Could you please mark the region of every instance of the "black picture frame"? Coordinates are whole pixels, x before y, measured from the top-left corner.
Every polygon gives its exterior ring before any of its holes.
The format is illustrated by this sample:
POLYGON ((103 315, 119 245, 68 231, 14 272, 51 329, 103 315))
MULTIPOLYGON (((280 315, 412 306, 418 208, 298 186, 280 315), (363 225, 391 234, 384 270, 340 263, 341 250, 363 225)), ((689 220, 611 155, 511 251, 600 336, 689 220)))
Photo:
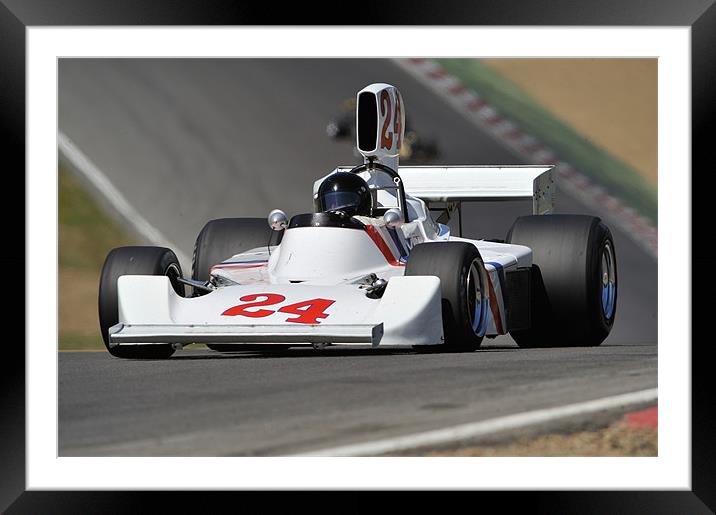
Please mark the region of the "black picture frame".
MULTIPOLYGON (((264 4, 226 1, 204 2, 195 1, 91 0, 0 0, 0 114, 6 190, 6 244, 2 262, 12 283, 23 282, 9 272, 25 269, 25 228, 19 222, 20 207, 10 201, 26 195, 24 176, 25 164, 25 30, 30 26, 139 25, 280 25, 302 23, 313 25, 376 24, 439 25, 534 25, 691 26, 692 116, 692 169, 703 173, 692 176, 692 235, 696 244, 713 233, 708 213, 697 213, 712 189, 705 182, 712 167, 711 140, 716 119, 716 7, 713 0, 668 1, 664 0, 536 0, 532 1, 492 0, 477 2, 409 2, 399 8, 392 4, 359 1, 360 7, 350 13, 331 4, 307 8, 303 3, 286 3, 279 9, 267 9, 264 4), (699 188, 693 181, 698 177, 699 188)), ((716 429, 711 409, 716 403, 710 381, 709 338, 697 339, 698 331, 685 332, 684 339, 692 337, 692 491, 530 492, 479 493, 485 497, 493 497, 506 509, 526 502, 532 512, 590 512, 709 513, 716 509, 715 453, 713 439, 716 429)), ((13 334, 5 334, 3 351, 0 437, 0 509, 10 513, 105 512, 146 511, 149 501, 159 501, 166 508, 175 502, 188 512, 198 496, 179 492, 114 492, 25 491, 25 351, 13 334)), ((679 299, 692 305, 693 329, 702 328, 711 308, 707 298, 699 299, 695 289, 692 299, 679 299)), ((693 274, 709 273, 716 261, 707 250, 692 253, 693 274)), ((222 492, 212 501, 223 502, 236 493, 222 492)), ((4 317, 7 323, 21 319, 20 313, 4 317)), ((11 302, 18 312, 25 303, 11 302)), ((704 277, 705 290, 713 282, 704 277)), ((16 288, 5 288, 14 297, 16 288)))

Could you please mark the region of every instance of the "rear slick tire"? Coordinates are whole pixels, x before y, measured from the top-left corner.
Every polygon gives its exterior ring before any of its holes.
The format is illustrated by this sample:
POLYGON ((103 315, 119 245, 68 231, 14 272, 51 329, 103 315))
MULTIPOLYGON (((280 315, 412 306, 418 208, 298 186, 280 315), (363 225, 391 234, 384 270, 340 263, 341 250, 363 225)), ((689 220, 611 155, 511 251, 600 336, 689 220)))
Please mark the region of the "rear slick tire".
MULTIPOLYGON (((260 247, 267 247, 270 241, 273 245, 279 245, 282 238, 283 230, 274 235, 273 230, 269 227, 266 218, 222 218, 208 221, 204 226, 197 237, 194 248, 192 262, 192 280, 209 281, 211 267, 218 264, 236 254, 260 247)), ((203 295, 207 293, 196 289, 193 296, 203 295)))
POLYGON ((617 304, 617 269, 614 243, 609 229, 599 218, 582 215, 541 215, 520 217, 516 220, 506 238, 507 243, 523 245, 531 248, 533 252, 531 326, 528 330, 514 331, 510 333, 520 347, 547 347, 598 346, 607 338, 614 324, 617 304))
MULTIPOLYGON (((199 234, 195 243, 192 262, 192 280, 209 281, 211 267, 236 254, 260 247, 267 247, 270 241, 274 246, 280 244, 283 235, 283 231, 276 233, 269 227, 266 218, 223 218, 208 221, 199 234)), ((257 349, 241 344, 226 344, 218 345, 206 344, 209 349, 221 352, 230 352, 257 349)), ((195 288, 192 297, 202 296, 208 293, 195 288)), ((270 347, 277 349, 276 345, 270 347)))

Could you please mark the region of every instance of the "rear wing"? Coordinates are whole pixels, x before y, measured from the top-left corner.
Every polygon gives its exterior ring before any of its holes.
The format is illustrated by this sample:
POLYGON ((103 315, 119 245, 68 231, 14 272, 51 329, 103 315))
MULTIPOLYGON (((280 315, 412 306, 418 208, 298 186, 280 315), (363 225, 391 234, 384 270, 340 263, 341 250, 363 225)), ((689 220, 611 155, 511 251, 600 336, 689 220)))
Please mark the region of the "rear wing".
POLYGON ((533 214, 547 214, 553 210, 554 196, 554 180, 553 175, 554 165, 543 166, 401 166, 399 172, 407 194, 421 199, 429 205, 436 202, 504 201, 509 200, 532 200, 533 214))
MULTIPOLYGON (((422 199, 429 208, 437 208, 436 204, 443 203, 451 212, 463 202, 488 201, 532 200, 532 214, 547 214, 553 211, 555 189, 553 173, 554 165, 477 166, 473 165, 455 166, 400 166, 398 171, 407 194, 422 199)), ((314 198, 322 181, 325 177, 315 181, 313 189, 314 198)), ((340 166, 333 171, 351 171, 351 166, 340 166)))

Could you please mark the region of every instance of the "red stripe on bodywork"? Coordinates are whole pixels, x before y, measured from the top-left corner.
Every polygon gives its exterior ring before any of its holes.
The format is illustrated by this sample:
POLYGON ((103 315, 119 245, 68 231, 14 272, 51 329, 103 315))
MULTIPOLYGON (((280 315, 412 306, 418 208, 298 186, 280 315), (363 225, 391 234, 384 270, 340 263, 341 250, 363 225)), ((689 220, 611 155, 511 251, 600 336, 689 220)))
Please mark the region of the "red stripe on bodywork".
POLYGON ((211 270, 218 269, 245 269, 252 268, 265 267, 268 265, 264 264, 253 264, 249 265, 218 265, 211 268, 211 270))
POLYGON ((505 334, 503 330, 499 307, 497 300, 496 295, 489 272, 488 273, 489 297, 490 302, 490 306, 495 323, 496 329, 498 334, 505 334))
POLYGON ((389 247, 383 239, 379 232, 375 227, 370 225, 366 225, 365 228, 366 232, 376 245, 384 256, 390 265, 395 266, 405 266, 405 264, 398 262, 389 247))

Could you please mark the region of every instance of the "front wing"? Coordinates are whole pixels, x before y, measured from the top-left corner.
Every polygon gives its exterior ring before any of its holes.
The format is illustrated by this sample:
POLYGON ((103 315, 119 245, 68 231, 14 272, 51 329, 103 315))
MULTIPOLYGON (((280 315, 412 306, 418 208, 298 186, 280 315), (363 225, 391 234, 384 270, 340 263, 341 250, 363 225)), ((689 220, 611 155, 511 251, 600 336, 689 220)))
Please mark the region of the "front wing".
POLYGON ((441 307, 440 280, 432 276, 401 276, 391 278, 381 299, 369 299, 364 291, 353 285, 262 284, 227 286, 200 297, 184 298, 175 294, 167 276, 127 276, 118 278, 119 323, 109 329, 109 346, 168 343, 183 345, 193 343, 228 344, 247 343, 278 344, 313 344, 317 343, 404 346, 441 344, 443 339, 441 307))

